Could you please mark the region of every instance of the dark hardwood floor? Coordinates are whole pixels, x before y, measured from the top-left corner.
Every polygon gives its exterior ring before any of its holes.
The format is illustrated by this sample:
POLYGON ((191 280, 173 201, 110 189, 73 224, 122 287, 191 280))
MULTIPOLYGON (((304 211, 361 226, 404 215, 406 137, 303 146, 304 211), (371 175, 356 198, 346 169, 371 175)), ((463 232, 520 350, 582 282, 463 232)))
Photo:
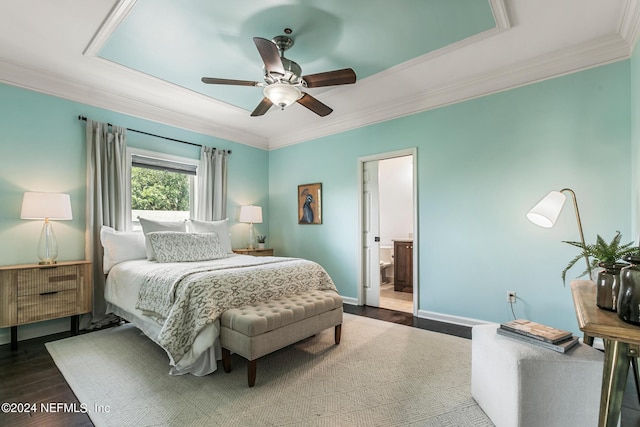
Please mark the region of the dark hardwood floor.
POLYGON ((390 322, 416 327, 423 329, 430 330, 469 339, 471 338, 471 328, 462 326, 415 317, 409 313, 378 308, 365 306, 357 306, 344 304, 344 312, 390 322))
MULTIPOLYGON (((47 342, 69 337, 69 333, 62 333, 19 342, 18 351, 12 351, 9 344, 0 346, 0 403, 7 402, 36 404, 39 409, 41 403, 49 404, 58 403, 74 404, 80 409, 78 401, 51 358, 44 345, 47 342)), ((467 327, 418 318, 408 313, 370 307, 344 305, 344 312, 349 313, 467 338, 471 338, 471 329, 467 327)), ((21 426, 48 427, 93 426, 87 414, 70 412, 44 413, 39 410, 31 415, 23 413, 0 413, 0 426, 21 426)), ((640 407, 634 381, 630 375, 623 401, 622 418, 622 427, 640 427, 640 407)))
POLYGON ((79 405, 78 400, 55 365, 44 345, 46 342, 58 340, 70 336, 68 332, 18 342, 18 350, 12 351, 9 344, 0 346, 0 404, 5 402, 36 405, 37 412, 27 413, 6 413, 0 410, 0 426, 49 426, 53 427, 80 426, 93 426, 87 415, 82 413, 62 412, 40 412, 40 404, 60 403, 69 403, 79 405))

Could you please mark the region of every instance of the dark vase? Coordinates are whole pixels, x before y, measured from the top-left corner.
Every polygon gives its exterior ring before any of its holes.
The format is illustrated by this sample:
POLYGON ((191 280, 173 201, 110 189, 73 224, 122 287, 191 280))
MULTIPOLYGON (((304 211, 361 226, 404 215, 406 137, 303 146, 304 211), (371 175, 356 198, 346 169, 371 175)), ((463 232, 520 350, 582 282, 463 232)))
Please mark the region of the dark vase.
POLYGON ((640 325, 640 256, 626 256, 622 258, 631 264, 621 269, 620 276, 620 288, 618 296, 617 309, 617 313, 619 318, 624 321, 631 324, 640 325))
POLYGON ((628 264, 624 263, 600 263, 599 266, 603 269, 598 272, 596 283, 596 303, 599 308, 611 311, 616 311, 617 307, 617 302, 619 294, 620 270, 628 264))

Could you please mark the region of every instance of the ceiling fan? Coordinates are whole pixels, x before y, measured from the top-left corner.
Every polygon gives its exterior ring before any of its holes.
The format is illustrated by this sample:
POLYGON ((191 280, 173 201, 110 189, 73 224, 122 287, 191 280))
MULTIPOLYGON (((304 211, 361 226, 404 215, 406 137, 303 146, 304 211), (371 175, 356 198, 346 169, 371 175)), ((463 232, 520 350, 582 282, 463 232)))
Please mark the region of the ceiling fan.
MULTIPOLYGON (((250 115, 255 117, 263 115, 270 109, 272 105, 276 105, 283 109, 295 102, 299 103, 313 112, 323 117, 331 113, 332 109, 301 89, 308 88, 313 88, 337 85, 352 84, 356 82, 355 72, 349 68, 303 76, 301 67, 295 62, 284 57, 284 52, 293 46, 294 40, 287 35, 279 35, 270 40, 258 37, 252 38, 264 63, 264 82, 203 77, 202 82, 208 84, 216 84, 246 86, 263 87, 264 98, 250 115)), ((291 29, 285 29, 285 34, 291 34, 291 29)))

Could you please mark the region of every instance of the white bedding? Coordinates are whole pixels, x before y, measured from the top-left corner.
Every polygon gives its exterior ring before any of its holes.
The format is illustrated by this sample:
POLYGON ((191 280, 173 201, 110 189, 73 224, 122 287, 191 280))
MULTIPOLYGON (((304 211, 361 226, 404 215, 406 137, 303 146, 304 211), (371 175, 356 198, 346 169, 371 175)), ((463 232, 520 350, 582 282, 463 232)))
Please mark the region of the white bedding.
POLYGON ((166 351, 171 365, 170 374, 176 375, 189 373, 198 376, 206 375, 216 370, 216 361, 221 359, 219 336, 220 327, 219 316, 225 310, 254 302, 262 301, 311 289, 336 289, 331 279, 321 266, 311 261, 293 258, 271 257, 257 257, 234 254, 221 259, 195 262, 163 263, 141 259, 125 261, 112 267, 106 280, 105 293, 108 311, 124 318, 140 329, 166 351))
MULTIPOLYGON (((142 311, 135 308, 138 298, 138 293, 144 277, 158 267, 159 263, 143 259, 122 262, 113 267, 107 277, 105 288, 105 298, 107 302, 107 311, 115 314, 127 320, 144 332, 147 336, 157 343, 161 328, 157 322, 143 315, 142 311)), ((203 376, 215 371, 217 367, 216 361, 221 359, 221 350, 219 340, 219 322, 215 322, 200 332, 191 352, 183 357, 177 365, 171 360, 170 375, 190 374, 198 376, 203 376), (200 354, 196 358, 195 354, 200 354)), ((218 260, 201 262, 197 264, 217 263, 218 260)), ((229 257, 244 257, 244 255, 229 255, 229 257)))

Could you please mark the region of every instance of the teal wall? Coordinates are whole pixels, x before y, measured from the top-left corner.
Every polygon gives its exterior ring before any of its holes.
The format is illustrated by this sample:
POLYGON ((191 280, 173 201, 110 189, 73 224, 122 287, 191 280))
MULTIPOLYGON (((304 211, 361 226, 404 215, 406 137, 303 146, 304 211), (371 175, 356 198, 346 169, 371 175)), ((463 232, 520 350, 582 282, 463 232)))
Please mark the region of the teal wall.
MULTIPOLYGON (((77 120, 78 115, 188 141, 234 150, 229 161, 229 217, 235 223, 240 204, 262 204, 266 222, 256 226, 256 234, 268 234, 268 243, 279 255, 304 257, 318 261, 329 271, 344 297, 358 297, 358 157, 417 146, 420 311, 499 322, 511 318, 505 291, 515 290, 519 298, 515 308, 517 316, 577 331, 569 287, 563 287, 559 274, 576 252, 561 240, 578 240, 572 207, 567 205, 554 229, 540 229, 527 221, 524 214, 550 190, 572 187, 578 195, 586 238, 592 242, 597 232, 609 240, 618 229, 627 241, 636 238, 638 227, 636 172, 639 160, 638 105, 639 61, 636 54, 632 59, 454 105, 267 152, 239 144, 0 84, 0 258, 2 264, 33 262, 41 224, 18 219, 23 191, 70 191, 75 220, 55 223, 61 260, 84 258, 85 151, 84 146, 84 124, 77 120), (297 225, 297 184, 323 183, 323 225, 297 225)), ((129 145, 196 158, 197 148, 129 132, 129 145)), ((247 231, 244 223, 231 226, 233 246, 243 246, 247 231)), ((0 330, 0 342, 6 342, 7 330, 0 330)), ((577 266, 568 276, 573 277, 582 272, 577 266)))
MULTIPOLYGON (((268 221, 268 153, 263 150, 89 106, 6 85, 0 85, 0 200, 0 264, 5 265, 37 262, 36 250, 42 222, 19 220, 23 192, 30 191, 66 192, 71 194, 73 221, 55 221, 54 226, 59 246, 59 260, 84 259, 85 203, 86 175, 85 124, 76 118, 81 115, 97 120, 190 142, 232 150, 228 163, 228 215, 231 221, 232 244, 236 247, 246 246, 247 224, 237 224, 239 205, 254 204, 264 206, 265 223, 256 225, 256 232, 266 234, 268 221)), ((130 146, 198 159, 200 148, 130 132, 127 139, 130 146)), ((42 327, 42 323, 19 328, 20 336, 42 327)), ((0 329, 0 343, 6 342, 8 331, 0 329)), ((61 323, 63 330, 68 328, 68 320, 61 323)))
POLYGON ((631 194, 632 214, 632 232, 637 242, 640 238, 640 136, 640 53, 637 47, 630 61, 630 85, 631 107, 631 157, 630 155, 631 169, 632 195, 631 194))
MULTIPOLYGON (((420 311, 500 322, 512 317, 505 295, 509 289, 517 292, 516 315, 570 330, 578 331, 569 286, 564 287, 559 273, 577 253, 562 240, 579 240, 575 217, 569 201, 554 229, 540 229, 526 220, 525 213, 549 191, 571 186, 577 194, 587 241, 594 241, 597 233, 609 240, 620 229, 626 242, 633 239, 630 230, 631 195, 629 61, 624 61, 485 97, 276 150, 269 152, 270 216, 269 232, 272 243, 281 254, 316 259, 329 271, 342 295, 356 299, 358 292, 358 157, 417 146, 420 311), (297 225, 296 194, 297 184, 321 182, 323 186, 323 225, 297 225)), ((577 265, 568 275, 573 278, 582 272, 577 265)))

